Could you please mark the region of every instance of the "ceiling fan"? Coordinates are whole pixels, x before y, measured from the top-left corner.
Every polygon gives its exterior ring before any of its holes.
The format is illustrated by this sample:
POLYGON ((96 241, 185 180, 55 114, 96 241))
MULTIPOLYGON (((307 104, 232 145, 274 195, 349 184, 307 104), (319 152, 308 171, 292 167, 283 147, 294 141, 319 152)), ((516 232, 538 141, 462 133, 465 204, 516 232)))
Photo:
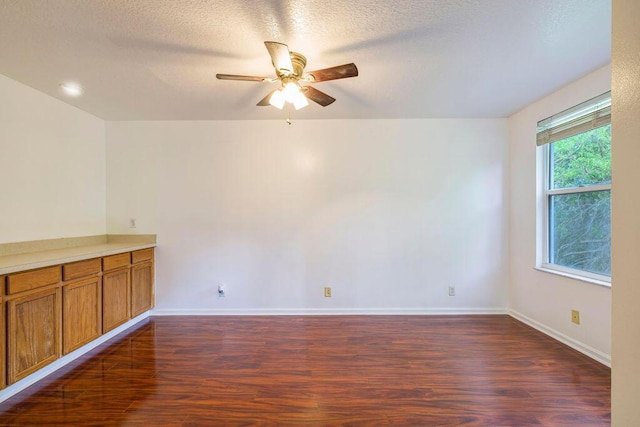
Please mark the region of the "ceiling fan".
POLYGON ((334 102, 335 98, 307 84, 358 76, 358 70, 355 64, 351 63, 323 69, 309 72, 303 72, 306 65, 306 59, 302 54, 290 51, 287 45, 272 41, 264 41, 265 45, 271 57, 276 74, 276 78, 227 74, 216 74, 217 78, 223 80, 232 80, 266 82, 281 82, 281 87, 273 90, 259 102, 256 106, 265 106, 272 105, 281 110, 286 102, 293 104, 295 110, 305 107, 308 103, 307 99, 311 100, 324 107, 334 102))

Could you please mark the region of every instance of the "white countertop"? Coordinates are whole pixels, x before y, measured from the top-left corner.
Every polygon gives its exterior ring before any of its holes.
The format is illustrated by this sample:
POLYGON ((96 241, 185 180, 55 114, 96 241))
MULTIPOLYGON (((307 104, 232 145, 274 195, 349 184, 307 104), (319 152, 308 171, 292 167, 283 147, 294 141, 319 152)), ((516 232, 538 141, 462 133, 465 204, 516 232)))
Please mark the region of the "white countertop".
POLYGON ((156 243, 105 243, 96 245, 71 247, 67 248, 43 251, 19 254, 14 255, 0 256, 0 275, 66 263, 105 256, 125 252, 155 247, 156 243))

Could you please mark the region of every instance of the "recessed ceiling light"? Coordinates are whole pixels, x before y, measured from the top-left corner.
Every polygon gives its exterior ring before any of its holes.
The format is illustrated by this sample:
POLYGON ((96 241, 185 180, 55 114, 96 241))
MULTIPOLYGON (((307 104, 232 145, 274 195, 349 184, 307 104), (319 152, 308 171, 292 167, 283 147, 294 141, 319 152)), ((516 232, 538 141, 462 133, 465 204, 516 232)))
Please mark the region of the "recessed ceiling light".
POLYGON ((64 83, 59 85, 62 90, 67 96, 74 97, 80 96, 83 92, 83 90, 81 86, 77 84, 73 83, 64 83))

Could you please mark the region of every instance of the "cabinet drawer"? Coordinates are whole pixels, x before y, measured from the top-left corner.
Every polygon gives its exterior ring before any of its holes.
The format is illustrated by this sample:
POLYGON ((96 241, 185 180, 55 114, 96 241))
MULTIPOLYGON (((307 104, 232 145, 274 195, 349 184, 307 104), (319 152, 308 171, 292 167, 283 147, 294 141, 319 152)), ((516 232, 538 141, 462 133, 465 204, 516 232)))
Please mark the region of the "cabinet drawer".
POLYGON ((118 254, 105 257, 102 258, 103 262, 103 271, 107 271, 129 266, 131 258, 130 253, 128 252, 126 253, 118 254))
POLYGON ((152 260, 153 258, 153 248, 147 248, 149 249, 138 250, 131 253, 132 255, 132 263, 137 263, 145 261, 152 260))
POLYGON ((61 269, 59 265, 36 270, 35 270, 9 275, 7 279, 7 294, 13 294, 45 286, 59 283, 61 279, 61 269))
POLYGON ((100 258, 96 258, 92 259, 86 260, 65 264, 63 266, 63 280, 66 281, 74 279, 98 274, 101 270, 101 265, 100 258))

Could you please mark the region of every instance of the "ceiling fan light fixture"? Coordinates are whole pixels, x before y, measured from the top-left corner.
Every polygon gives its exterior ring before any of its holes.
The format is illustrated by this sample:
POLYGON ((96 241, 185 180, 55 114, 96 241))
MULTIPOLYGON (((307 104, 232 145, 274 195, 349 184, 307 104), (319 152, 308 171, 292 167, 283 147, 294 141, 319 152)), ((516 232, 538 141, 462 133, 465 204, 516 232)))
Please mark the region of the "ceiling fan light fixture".
POLYGON ((294 107, 297 111, 298 110, 305 107, 309 105, 307 98, 299 91, 298 91, 293 102, 294 107))
POLYGON ((300 92, 300 88, 298 84, 293 81, 288 81, 284 86, 283 91, 285 98, 286 101, 290 103, 294 103, 297 98, 297 96, 300 92))
POLYGON ((274 91, 269 100, 269 104, 279 109, 283 109, 285 102, 285 95, 281 89, 274 91))
POLYGON ((354 63, 345 64, 305 73, 306 59, 302 54, 290 51, 286 44, 272 41, 264 41, 265 45, 269 53, 276 74, 275 78, 246 75, 224 74, 216 73, 216 78, 222 80, 234 80, 271 83, 280 81, 281 87, 272 91, 258 102, 256 106, 267 106, 271 105, 279 109, 283 108, 285 103, 291 103, 297 110, 308 105, 310 100, 323 107, 332 104, 336 99, 308 84, 358 76, 358 69, 354 63), (300 82, 308 83, 302 87, 300 82))
POLYGON ((307 99, 301 91, 302 89, 297 81, 291 80, 286 83, 283 88, 282 91, 284 95, 285 101, 293 105, 296 110, 303 108, 308 105, 307 99))

